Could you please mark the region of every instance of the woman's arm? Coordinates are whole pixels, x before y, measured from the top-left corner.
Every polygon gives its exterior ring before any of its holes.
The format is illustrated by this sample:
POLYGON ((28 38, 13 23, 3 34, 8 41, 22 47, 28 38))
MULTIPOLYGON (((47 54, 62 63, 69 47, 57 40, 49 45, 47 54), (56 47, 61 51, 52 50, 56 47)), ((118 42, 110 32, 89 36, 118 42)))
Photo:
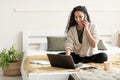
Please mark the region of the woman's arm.
MULTIPOLYGON (((96 43, 97 43, 96 39, 93 35, 93 33, 92 35, 89 29, 91 28, 87 28, 91 26, 89 22, 86 20, 85 20, 83 24, 85 25, 85 32, 87 36, 89 44, 94 48, 96 47, 96 43)), ((95 25, 92 31, 96 36, 97 34, 97 33, 95 29, 95 25)), ((93 25, 92 24, 92 26, 93 26, 93 25)))
POLYGON ((66 55, 70 55, 72 51, 73 47, 73 35, 71 31, 71 29, 70 29, 67 34, 65 44, 66 55))
POLYGON ((88 40, 89 44, 94 48, 96 45, 96 40, 91 34, 89 30, 85 30, 86 32, 86 33, 88 40))

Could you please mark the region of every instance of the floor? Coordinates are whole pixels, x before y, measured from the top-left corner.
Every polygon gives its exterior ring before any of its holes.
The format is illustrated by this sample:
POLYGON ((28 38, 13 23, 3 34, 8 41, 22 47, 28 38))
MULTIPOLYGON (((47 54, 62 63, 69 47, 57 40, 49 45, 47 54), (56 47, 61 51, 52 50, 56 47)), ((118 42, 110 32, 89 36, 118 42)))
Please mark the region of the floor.
POLYGON ((12 77, 4 76, 1 69, 0 70, 0 80, 22 80, 21 76, 12 77))

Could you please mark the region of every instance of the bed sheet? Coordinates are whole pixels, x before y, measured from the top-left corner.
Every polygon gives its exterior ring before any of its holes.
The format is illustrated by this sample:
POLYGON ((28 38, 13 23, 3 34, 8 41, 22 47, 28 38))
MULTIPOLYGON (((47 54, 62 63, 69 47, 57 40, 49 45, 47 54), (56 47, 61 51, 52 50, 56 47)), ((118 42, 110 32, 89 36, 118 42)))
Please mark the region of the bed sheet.
POLYGON ((27 57, 30 56, 39 55, 37 56, 41 55, 40 56, 46 55, 46 53, 51 53, 56 54, 60 52, 64 52, 62 51, 53 52, 55 51, 49 52, 50 51, 45 52, 47 51, 42 51, 28 50, 30 51, 26 51, 23 57, 23 62, 22 60, 21 68, 22 80, 35 80, 33 79, 40 80, 51 80, 55 79, 53 76, 56 76, 56 79, 57 80, 63 80, 64 77, 64 80, 67 80, 67 77, 70 75, 67 75, 73 72, 65 72, 64 73, 62 72, 57 73, 59 72, 49 73, 46 72, 41 74, 39 73, 31 73, 27 74, 27 73, 24 69, 24 62, 27 57), (44 76, 44 77, 43 78, 43 76, 44 76), (45 76, 46 76, 46 77, 45 78, 45 76), (47 79, 47 77, 48 77, 48 78, 47 79), (51 75, 52 75, 52 76, 51 76, 51 75))
POLYGON ((98 68, 99 66, 99 69, 95 70, 86 70, 71 74, 69 76, 68 80, 119 80, 120 78, 119 74, 120 76, 120 48, 116 47, 110 47, 109 50, 105 51, 101 51, 104 52, 105 52, 109 55, 108 56, 110 63, 111 61, 110 70, 106 71, 104 71, 104 64, 102 64, 88 63, 88 64, 98 68))
MULTIPOLYGON (((27 51, 26 50, 24 56, 23 57, 22 65, 21 65, 21 73, 22 73, 22 78, 23 80, 33 80, 34 77, 37 80, 36 78, 38 78, 38 80, 41 78, 42 80, 44 77, 41 76, 49 76, 50 78, 51 74, 50 73, 48 74, 49 73, 37 74, 37 73, 31 73, 29 74, 29 78, 26 72, 24 71, 24 69, 23 69, 23 63, 25 59, 27 56, 30 56, 30 55, 45 55, 46 53, 53 53, 53 54, 57 54, 58 53, 61 52, 61 51, 55 52, 55 51, 51 52, 50 51, 37 51, 37 50, 27 50, 27 51)), ((119 54, 120 53, 120 48, 117 47, 110 47, 107 50, 101 51, 99 50, 99 52, 106 52, 107 54, 113 54, 114 55, 115 54, 115 57, 116 57, 116 54, 119 54)), ((54 73, 53 76, 58 76, 56 77, 57 78, 57 80, 60 80, 61 79, 61 77, 64 77, 62 79, 64 78, 64 80, 67 80, 68 77, 68 74, 71 74, 71 73, 66 73, 65 75, 64 73, 54 73), (59 76, 61 76, 60 78, 59 76), (64 74, 64 75, 63 74, 64 74), (59 78, 59 79, 58 79, 59 78)), ((46 79, 46 80, 52 80, 49 78, 49 79, 46 79)), ((53 79, 55 79, 54 77, 53 79)), ((63 52, 63 51, 62 51, 63 52)), ((51 77, 52 78, 52 77, 51 77)))

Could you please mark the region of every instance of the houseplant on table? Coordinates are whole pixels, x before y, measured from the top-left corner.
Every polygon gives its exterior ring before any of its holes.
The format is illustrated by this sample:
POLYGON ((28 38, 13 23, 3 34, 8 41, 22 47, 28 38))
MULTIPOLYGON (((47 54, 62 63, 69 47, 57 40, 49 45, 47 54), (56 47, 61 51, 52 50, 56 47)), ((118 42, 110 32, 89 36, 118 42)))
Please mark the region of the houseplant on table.
POLYGON ((12 46, 9 50, 5 49, 3 49, 0 53, 0 66, 2 69, 4 75, 7 76, 17 76, 21 74, 20 69, 22 56, 22 52, 21 52, 17 50, 16 50, 14 46, 12 46))

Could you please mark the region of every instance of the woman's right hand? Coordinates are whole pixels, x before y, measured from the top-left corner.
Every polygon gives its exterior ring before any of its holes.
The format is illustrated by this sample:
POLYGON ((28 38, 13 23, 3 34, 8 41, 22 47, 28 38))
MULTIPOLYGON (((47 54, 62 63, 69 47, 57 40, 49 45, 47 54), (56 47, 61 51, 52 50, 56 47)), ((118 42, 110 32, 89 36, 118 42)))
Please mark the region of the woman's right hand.
POLYGON ((71 53, 71 49, 67 48, 66 51, 66 55, 70 55, 71 53))

